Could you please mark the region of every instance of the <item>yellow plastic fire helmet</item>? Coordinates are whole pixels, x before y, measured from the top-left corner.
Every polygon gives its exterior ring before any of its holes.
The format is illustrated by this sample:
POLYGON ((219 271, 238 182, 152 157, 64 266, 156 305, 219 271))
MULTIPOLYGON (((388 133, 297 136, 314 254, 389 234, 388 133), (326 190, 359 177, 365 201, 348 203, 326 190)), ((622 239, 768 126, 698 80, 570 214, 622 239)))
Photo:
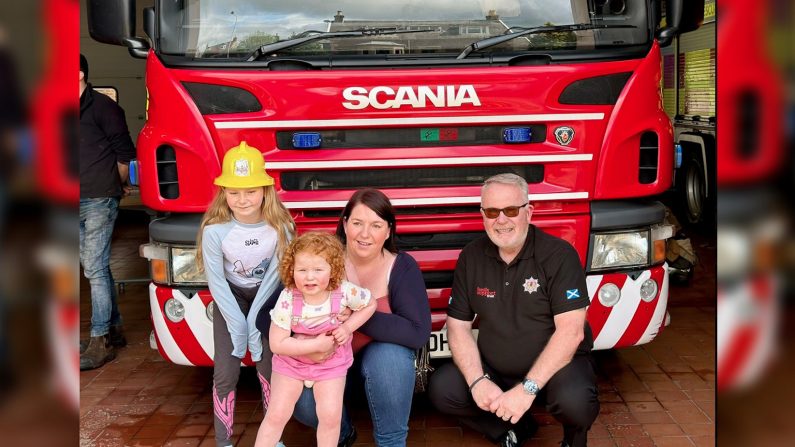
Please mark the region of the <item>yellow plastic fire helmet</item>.
POLYGON ((261 186, 270 186, 274 185, 274 179, 268 175, 265 169, 265 162, 262 153, 256 148, 249 146, 245 141, 241 141, 239 145, 228 150, 224 156, 222 168, 222 174, 214 180, 214 184, 219 186, 231 188, 249 188, 261 186))

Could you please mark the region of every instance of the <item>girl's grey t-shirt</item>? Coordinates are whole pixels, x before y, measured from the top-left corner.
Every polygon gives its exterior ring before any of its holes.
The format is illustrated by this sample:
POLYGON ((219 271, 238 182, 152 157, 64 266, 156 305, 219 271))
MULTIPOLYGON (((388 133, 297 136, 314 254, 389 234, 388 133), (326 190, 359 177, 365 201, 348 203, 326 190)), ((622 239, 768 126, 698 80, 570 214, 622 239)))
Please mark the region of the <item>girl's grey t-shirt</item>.
POLYGON ((233 356, 243 358, 248 347, 254 361, 259 361, 262 352, 261 335, 255 324, 256 316, 267 298, 274 292, 279 283, 278 269, 279 259, 275 254, 278 240, 278 235, 275 229, 264 222, 253 224, 245 224, 233 219, 225 223, 209 225, 204 228, 202 241, 203 259, 209 289, 218 308, 227 324, 233 344, 233 356), (248 315, 244 315, 237 303, 227 281, 239 287, 248 289, 258 288, 248 315))

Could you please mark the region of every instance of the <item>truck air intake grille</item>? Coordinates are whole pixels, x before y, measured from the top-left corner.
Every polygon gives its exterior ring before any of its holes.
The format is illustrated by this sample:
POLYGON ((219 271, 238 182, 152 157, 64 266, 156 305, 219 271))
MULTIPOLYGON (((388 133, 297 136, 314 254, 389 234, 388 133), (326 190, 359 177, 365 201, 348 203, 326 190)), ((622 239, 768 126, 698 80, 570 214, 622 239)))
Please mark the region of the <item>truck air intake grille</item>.
POLYGON ((544 177, 544 165, 526 165, 513 167, 497 166, 421 168, 353 170, 285 172, 281 174, 281 188, 290 191, 302 191, 356 189, 363 187, 369 187, 382 189, 397 188, 428 188, 450 186, 480 186, 488 178, 496 174, 509 172, 522 176, 529 184, 540 183, 544 177))
POLYGON ((157 174, 160 196, 166 199, 175 199, 179 197, 179 188, 176 153, 173 147, 166 145, 157 148, 156 153, 157 174))
MULTIPOLYGON (((530 137, 528 143, 539 143, 544 141, 546 136, 546 124, 517 124, 507 126, 436 127, 380 129, 314 130, 310 129, 302 130, 302 133, 308 133, 318 134, 321 142, 319 149, 341 149, 419 147, 468 146, 501 145, 506 143, 504 139, 504 131, 509 128, 528 128, 530 137)), ((276 136, 278 149, 297 149, 294 145, 294 131, 279 131, 276 136)))
POLYGON ((659 147, 657 134, 653 132, 644 132, 641 136, 640 143, 639 166, 639 183, 644 184, 654 183, 656 181, 658 172, 658 159, 659 147))
POLYGON ((615 104, 632 72, 626 72, 583 79, 573 82, 564 89, 559 98, 560 104, 581 105, 611 105, 615 104))
POLYGON ((189 82, 182 82, 184 86, 194 101, 202 115, 257 112, 262 108, 261 104, 253 94, 240 88, 230 86, 189 82))

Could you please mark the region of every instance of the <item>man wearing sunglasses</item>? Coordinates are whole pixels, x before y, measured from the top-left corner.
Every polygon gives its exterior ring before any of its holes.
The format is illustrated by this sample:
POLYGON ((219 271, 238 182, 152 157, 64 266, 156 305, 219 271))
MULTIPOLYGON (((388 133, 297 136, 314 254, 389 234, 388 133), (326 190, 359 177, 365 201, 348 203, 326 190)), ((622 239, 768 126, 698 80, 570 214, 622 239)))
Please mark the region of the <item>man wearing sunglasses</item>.
POLYGON ((547 410, 564 426, 563 446, 586 446, 588 429, 599 413, 596 379, 591 358, 592 335, 586 320, 586 308, 589 303, 584 271, 574 248, 566 241, 547 234, 530 223, 534 207, 528 203, 528 185, 524 179, 514 174, 500 174, 486 180, 481 192, 481 212, 487 237, 480 238, 465 247, 457 263, 446 325, 454 363, 443 364, 432 376, 428 394, 435 406, 444 413, 458 416, 464 424, 482 433, 501 446, 520 446, 535 433, 537 426, 529 410, 534 401, 545 403, 547 410), (476 314, 479 318, 477 341, 471 331, 476 314))

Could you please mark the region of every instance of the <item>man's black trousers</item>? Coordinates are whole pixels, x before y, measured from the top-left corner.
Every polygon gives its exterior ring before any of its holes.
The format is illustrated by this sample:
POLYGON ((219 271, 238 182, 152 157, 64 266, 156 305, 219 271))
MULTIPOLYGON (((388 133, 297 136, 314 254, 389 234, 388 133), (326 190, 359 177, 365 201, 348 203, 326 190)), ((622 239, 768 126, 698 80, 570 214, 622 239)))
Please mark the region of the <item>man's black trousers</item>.
MULTIPOLYGON (((587 446, 587 432, 598 415, 600 409, 597 393, 596 376, 594 370, 592 357, 588 355, 576 355, 569 364, 557 372, 541 391, 533 404, 544 403, 548 412, 564 425, 564 440, 572 447, 587 446)), ((512 424, 499 418, 494 414, 480 409, 475 403, 462 374, 452 361, 440 367, 431 375, 429 387, 429 398, 439 411, 456 416, 466 425, 484 434, 493 441, 512 428, 512 424)), ((508 390, 522 380, 522 377, 504 377, 483 362, 483 369, 501 389, 508 390)), ((522 419, 531 418, 529 409, 522 419)))

